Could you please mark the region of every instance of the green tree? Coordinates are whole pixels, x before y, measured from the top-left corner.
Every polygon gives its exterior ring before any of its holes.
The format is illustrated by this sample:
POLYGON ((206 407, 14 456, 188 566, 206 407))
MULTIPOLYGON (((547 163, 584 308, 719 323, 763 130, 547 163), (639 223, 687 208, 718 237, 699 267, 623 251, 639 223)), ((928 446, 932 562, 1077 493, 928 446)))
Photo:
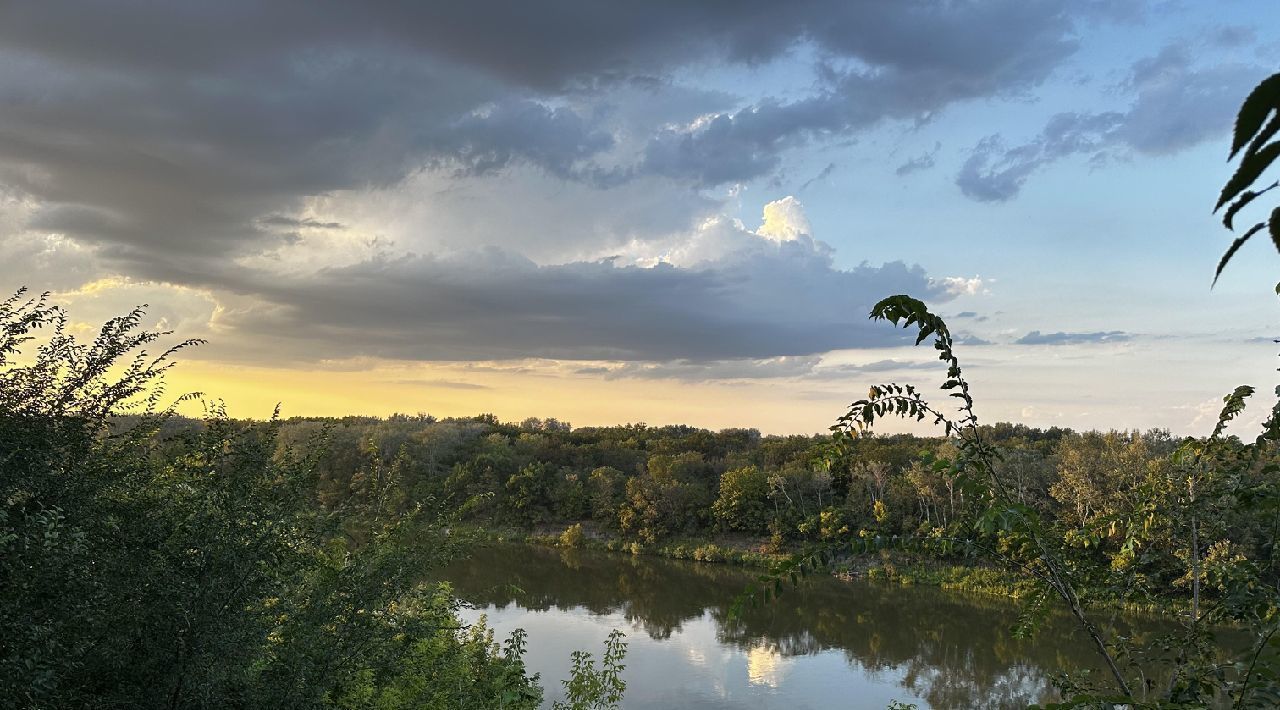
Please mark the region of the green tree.
POLYGON ((719 479, 719 494, 712 506, 712 513, 718 526, 725 530, 733 530, 761 534, 766 531, 771 515, 769 497, 769 476, 754 465, 725 472, 719 479))
POLYGON ((597 522, 611 526, 616 526, 618 521, 618 511, 625 499, 626 491, 626 477, 622 472, 609 466, 599 466, 592 471, 589 478, 591 517, 597 522))
POLYGON ((552 493, 556 484, 554 472, 549 464, 540 461, 525 465, 505 483, 506 495, 504 505, 514 520, 526 524, 534 524, 548 521, 551 517, 550 513, 552 493))
POLYGON ((589 489, 583 475, 573 470, 565 468, 561 470, 558 475, 555 487, 552 493, 552 499, 556 518, 562 520, 580 520, 588 517, 590 513, 591 502, 589 489))
POLYGON ((651 456, 645 473, 627 480, 625 501, 619 510, 619 524, 622 531, 635 535, 646 542, 653 542, 674 532, 694 529, 709 506, 711 496, 705 485, 710 472, 700 453, 687 452, 679 455, 662 454, 651 456))
POLYGON ((1050 493, 1062 506, 1058 514, 1065 523, 1082 526, 1100 517, 1110 516, 1133 505, 1135 495, 1139 495, 1151 472, 1148 467, 1157 463, 1143 436, 1136 432, 1124 434, 1115 431, 1106 433, 1089 432, 1082 435, 1063 437, 1055 452, 1058 462, 1058 480, 1050 486, 1050 493))

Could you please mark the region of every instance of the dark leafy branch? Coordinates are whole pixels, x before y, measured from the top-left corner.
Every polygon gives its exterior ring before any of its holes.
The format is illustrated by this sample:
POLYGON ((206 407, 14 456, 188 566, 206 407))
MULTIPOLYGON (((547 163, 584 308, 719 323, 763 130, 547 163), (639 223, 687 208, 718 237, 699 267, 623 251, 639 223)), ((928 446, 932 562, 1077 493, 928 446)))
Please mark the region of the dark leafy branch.
MULTIPOLYGON (((1280 181, 1258 190, 1249 189, 1280 156, 1280 141, 1271 141, 1280 129, 1280 73, 1263 80, 1247 97, 1238 112, 1229 159, 1234 160, 1238 154, 1241 159, 1234 173, 1224 186, 1214 207, 1215 212, 1227 206, 1223 216, 1223 225, 1229 230, 1234 230, 1234 220, 1239 213, 1259 197, 1277 187, 1280 181)), ((1246 242, 1263 229, 1267 229, 1276 248, 1280 252, 1280 207, 1273 209, 1268 218, 1253 225, 1232 243, 1219 262, 1215 271, 1214 284, 1218 280, 1227 264, 1246 242)))

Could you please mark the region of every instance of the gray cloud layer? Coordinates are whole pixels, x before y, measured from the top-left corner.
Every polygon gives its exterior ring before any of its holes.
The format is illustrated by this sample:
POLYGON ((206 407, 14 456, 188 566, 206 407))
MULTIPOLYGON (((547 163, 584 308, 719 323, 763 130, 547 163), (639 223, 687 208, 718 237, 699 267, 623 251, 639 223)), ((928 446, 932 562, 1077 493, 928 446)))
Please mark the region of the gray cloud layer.
POLYGON ((656 135, 645 150, 643 170, 705 184, 750 180, 776 169, 783 151, 806 140, 846 135, 888 119, 924 120, 955 102, 999 95, 1038 84, 1077 47, 1071 36, 1073 24, 1064 3, 1001 1, 942 5, 934 3, 846 4, 833 10, 822 24, 808 29, 808 38, 835 55, 857 59, 860 66, 850 69, 829 65, 820 74, 821 90, 809 98, 787 103, 769 100, 733 113, 724 113, 691 129, 670 128, 656 135))
POLYGON ((918 268, 898 263, 841 270, 833 267, 828 252, 803 239, 752 252, 739 252, 689 268, 617 266, 608 261, 539 266, 517 255, 493 250, 445 258, 412 256, 376 260, 324 271, 319 279, 268 278, 235 286, 260 295, 266 304, 220 318, 220 327, 239 336, 235 339, 293 357, 372 355, 423 360, 495 360, 533 357, 589 360, 700 361, 816 354, 836 349, 902 344, 904 335, 865 318, 870 306, 886 293, 906 291, 945 301, 947 294, 918 268))
MULTIPOLYGON (((777 169, 786 150, 809 142, 847 138, 889 119, 923 123, 957 102, 1022 93, 1045 80, 1076 49, 1075 28, 1116 4, 1051 0, 964 2, 845 0, 617 3, 572 0, 445 3, 149 2, 121 0, 111 3, 9 3, 0 8, 0 195, 23 203, 21 224, 0 241, 54 233, 91 252, 99 271, 231 294, 237 306, 219 315, 217 327, 239 338, 237 347, 279 347, 293 356, 381 355, 425 359, 547 357, 651 360, 765 358, 896 342, 898 335, 865 322, 866 306, 887 292, 946 297, 919 269, 898 264, 842 270, 812 240, 722 254, 700 265, 644 269, 586 260, 580 255, 609 253, 584 247, 570 264, 538 265, 510 251, 444 256, 386 255, 316 270, 261 271, 263 256, 315 233, 343 233, 346 223, 302 216, 308 198, 400 185, 421 172, 478 180, 534 169, 546 180, 607 192, 655 183, 681 194, 705 218, 705 188, 761 177, 777 169), (759 65, 788 54, 814 57, 816 79, 807 94, 783 98, 680 94, 671 77, 684 66, 759 65), (611 112, 624 95, 636 106, 651 94, 666 113, 619 115, 611 112)), ((542 244, 544 235, 515 232, 511 240, 542 244)))
POLYGON ((1068 332, 1042 333, 1038 331, 1032 331, 1015 341, 1015 344, 1024 345, 1061 345, 1122 342, 1130 340, 1133 336, 1123 331, 1091 332, 1080 332, 1074 333, 1068 332))
POLYGON ((1051 118, 1039 136, 1026 143, 1008 148, 997 134, 978 142, 955 179, 964 195, 983 202, 1004 201, 1015 198, 1028 178, 1040 168, 1069 156, 1089 155, 1091 162, 1101 164, 1111 156, 1127 151, 1147 155, 1161 155, 1175 152, 1226 132, 1242 99, 1266 71, 1259 67, 1229 64, 1198 68, 1185 45, 1173 45, 1153 57, 1135 63, 1126 87, 1137 97, 1126 111, 1095 113, 1059 113, 1051 118))
POLYGON ((45 205, 30 226, 95 242, 136 269, 164 273, 167 261, 242 252, 279 237, 254 222, 272 212, 290 213, 300 197, 394 181, 424 166, 481 174, 523 161, 560 177, 610 184, 639 175, 658 175, 705 185, 755 178, 777 167, 783 150, 805 140, 850 133, 887 118, 923 119, 953 102, 1021 90, 1044 79, 1075 47, 1072 14, 1093 14, 1092 6, 1058 0, 1002 0, 954 3, 811 0, 784 5, 763 0, 717 3, 470 2, 466 3, 150 3, 121 1, 112 3, 13 3, 0 10, 0 181, 45 205), (689 128, 653 126, 634 165, 597 161, 616 141, 589 108, 613 86, 654 79, 689 61, 764 62, 799 46, 811 46, 826 62, 814 95, 794 101, 765 100, 689 128))

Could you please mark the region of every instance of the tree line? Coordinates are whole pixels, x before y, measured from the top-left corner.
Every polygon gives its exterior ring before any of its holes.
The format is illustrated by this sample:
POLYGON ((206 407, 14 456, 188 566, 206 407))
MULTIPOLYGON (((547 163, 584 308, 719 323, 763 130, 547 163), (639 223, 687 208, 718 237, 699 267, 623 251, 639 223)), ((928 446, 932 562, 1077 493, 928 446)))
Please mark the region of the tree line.
MULTIPOLYGON (((460 520, 480 524, 556 530, 583 523, 591 531, 649 545, 684 538, 728 538, 781 553, 819 542, 863 537, 927 539, 976 538, 971 522, 986 504, 973 490, 954 438, 899 434, 834 438, 829 435, 764 436, 752 429, 708 430, 685 426, 572 427, 555 419, 502 422, 490 415, 466 418, 397 415, 386 418, 289 419, 280 424, 281 451, 326 431, 331 444, 317 462, 318 497, 325 505, 338 507, 378 495, 379 486, 395 480, 394 496, 403 509, 429 501, 460 511, 460 520)), ((1014 500, 1070 531, 1082 553, 1141 582, 1143 587, 1172 602, 1189 600, 1182 542, 1168 528, 1172 508, 1159 505, 1175 480, 1185 442, 1164 430, 1088 432, 1001 423, 980 427, 982 437, 999 451, 996 465, 1014 500), (1148 536, 1137 545, 1120 521, 1143 526, 1148 536)), ((1208 580, 1230 574, 1230 566, 1244 557, 1265 567, 1268 583, 1277 583, 1273 544, 1280 535, 1280 517, 1255 515, 1223 504, 1202 521, 1208 580)), ((965 552, 955 547, 931 554, 960 560, 965 552)), ((1204 603, 1211 603, 1218 589, 1211 581, 1202 591, 1204 603)), ((1226 439, 1225 447, 1243 447, 1239 439, 1226 439)), ((1254 477, 1269 476, 1260 464, 1254 477)))

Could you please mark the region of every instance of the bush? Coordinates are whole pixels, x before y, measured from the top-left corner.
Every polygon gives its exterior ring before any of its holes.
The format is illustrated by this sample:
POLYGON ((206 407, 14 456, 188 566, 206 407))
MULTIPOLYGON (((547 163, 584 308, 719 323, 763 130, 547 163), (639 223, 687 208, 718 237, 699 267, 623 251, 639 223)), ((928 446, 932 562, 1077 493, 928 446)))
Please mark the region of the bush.
POLYGON ((399 510, 392 470, 343 508, 332 512, 318 504, 316 467, 321 441, 300 449, 277 447, 278 420, 257 424, 233 423, 215 405, 204 423, 174 426, 172 411, 160 407, 160 381, 174 349, 153 359, 142 350, 163 335, 137 331, 142 311, 109 321, 94 342, 84 346, 67 334, 64 314, 39 299, 23 300, 21 293, 0 303, 0 694, 7 707, 367 707, 371 698, 384 708, 423 707, 448 688, 470 688, 462 703, 477 706, 504 697, 509 708, 537 708, 542 693, 526 674, 518 652, 500 653, 480 628, 461 633, 448 590, 420 582, 424 572, 452 558, 459 549, 445 517, 421 509, 399 510), (22 361, 22 348, 41 327, 49 336, 22 361))
POLYGON ((574 548, 581 546, 584 540, 584 532, 581 524, 574 524, 565 529, 559 537, 559 545, 563 547, 574 548))
POLYGON ((698 561, 705 562, 720 562, 725 560, 726 556, 725 551, 714 544, 706 544, 695 549, 693 553, 693 558, 698 561))

